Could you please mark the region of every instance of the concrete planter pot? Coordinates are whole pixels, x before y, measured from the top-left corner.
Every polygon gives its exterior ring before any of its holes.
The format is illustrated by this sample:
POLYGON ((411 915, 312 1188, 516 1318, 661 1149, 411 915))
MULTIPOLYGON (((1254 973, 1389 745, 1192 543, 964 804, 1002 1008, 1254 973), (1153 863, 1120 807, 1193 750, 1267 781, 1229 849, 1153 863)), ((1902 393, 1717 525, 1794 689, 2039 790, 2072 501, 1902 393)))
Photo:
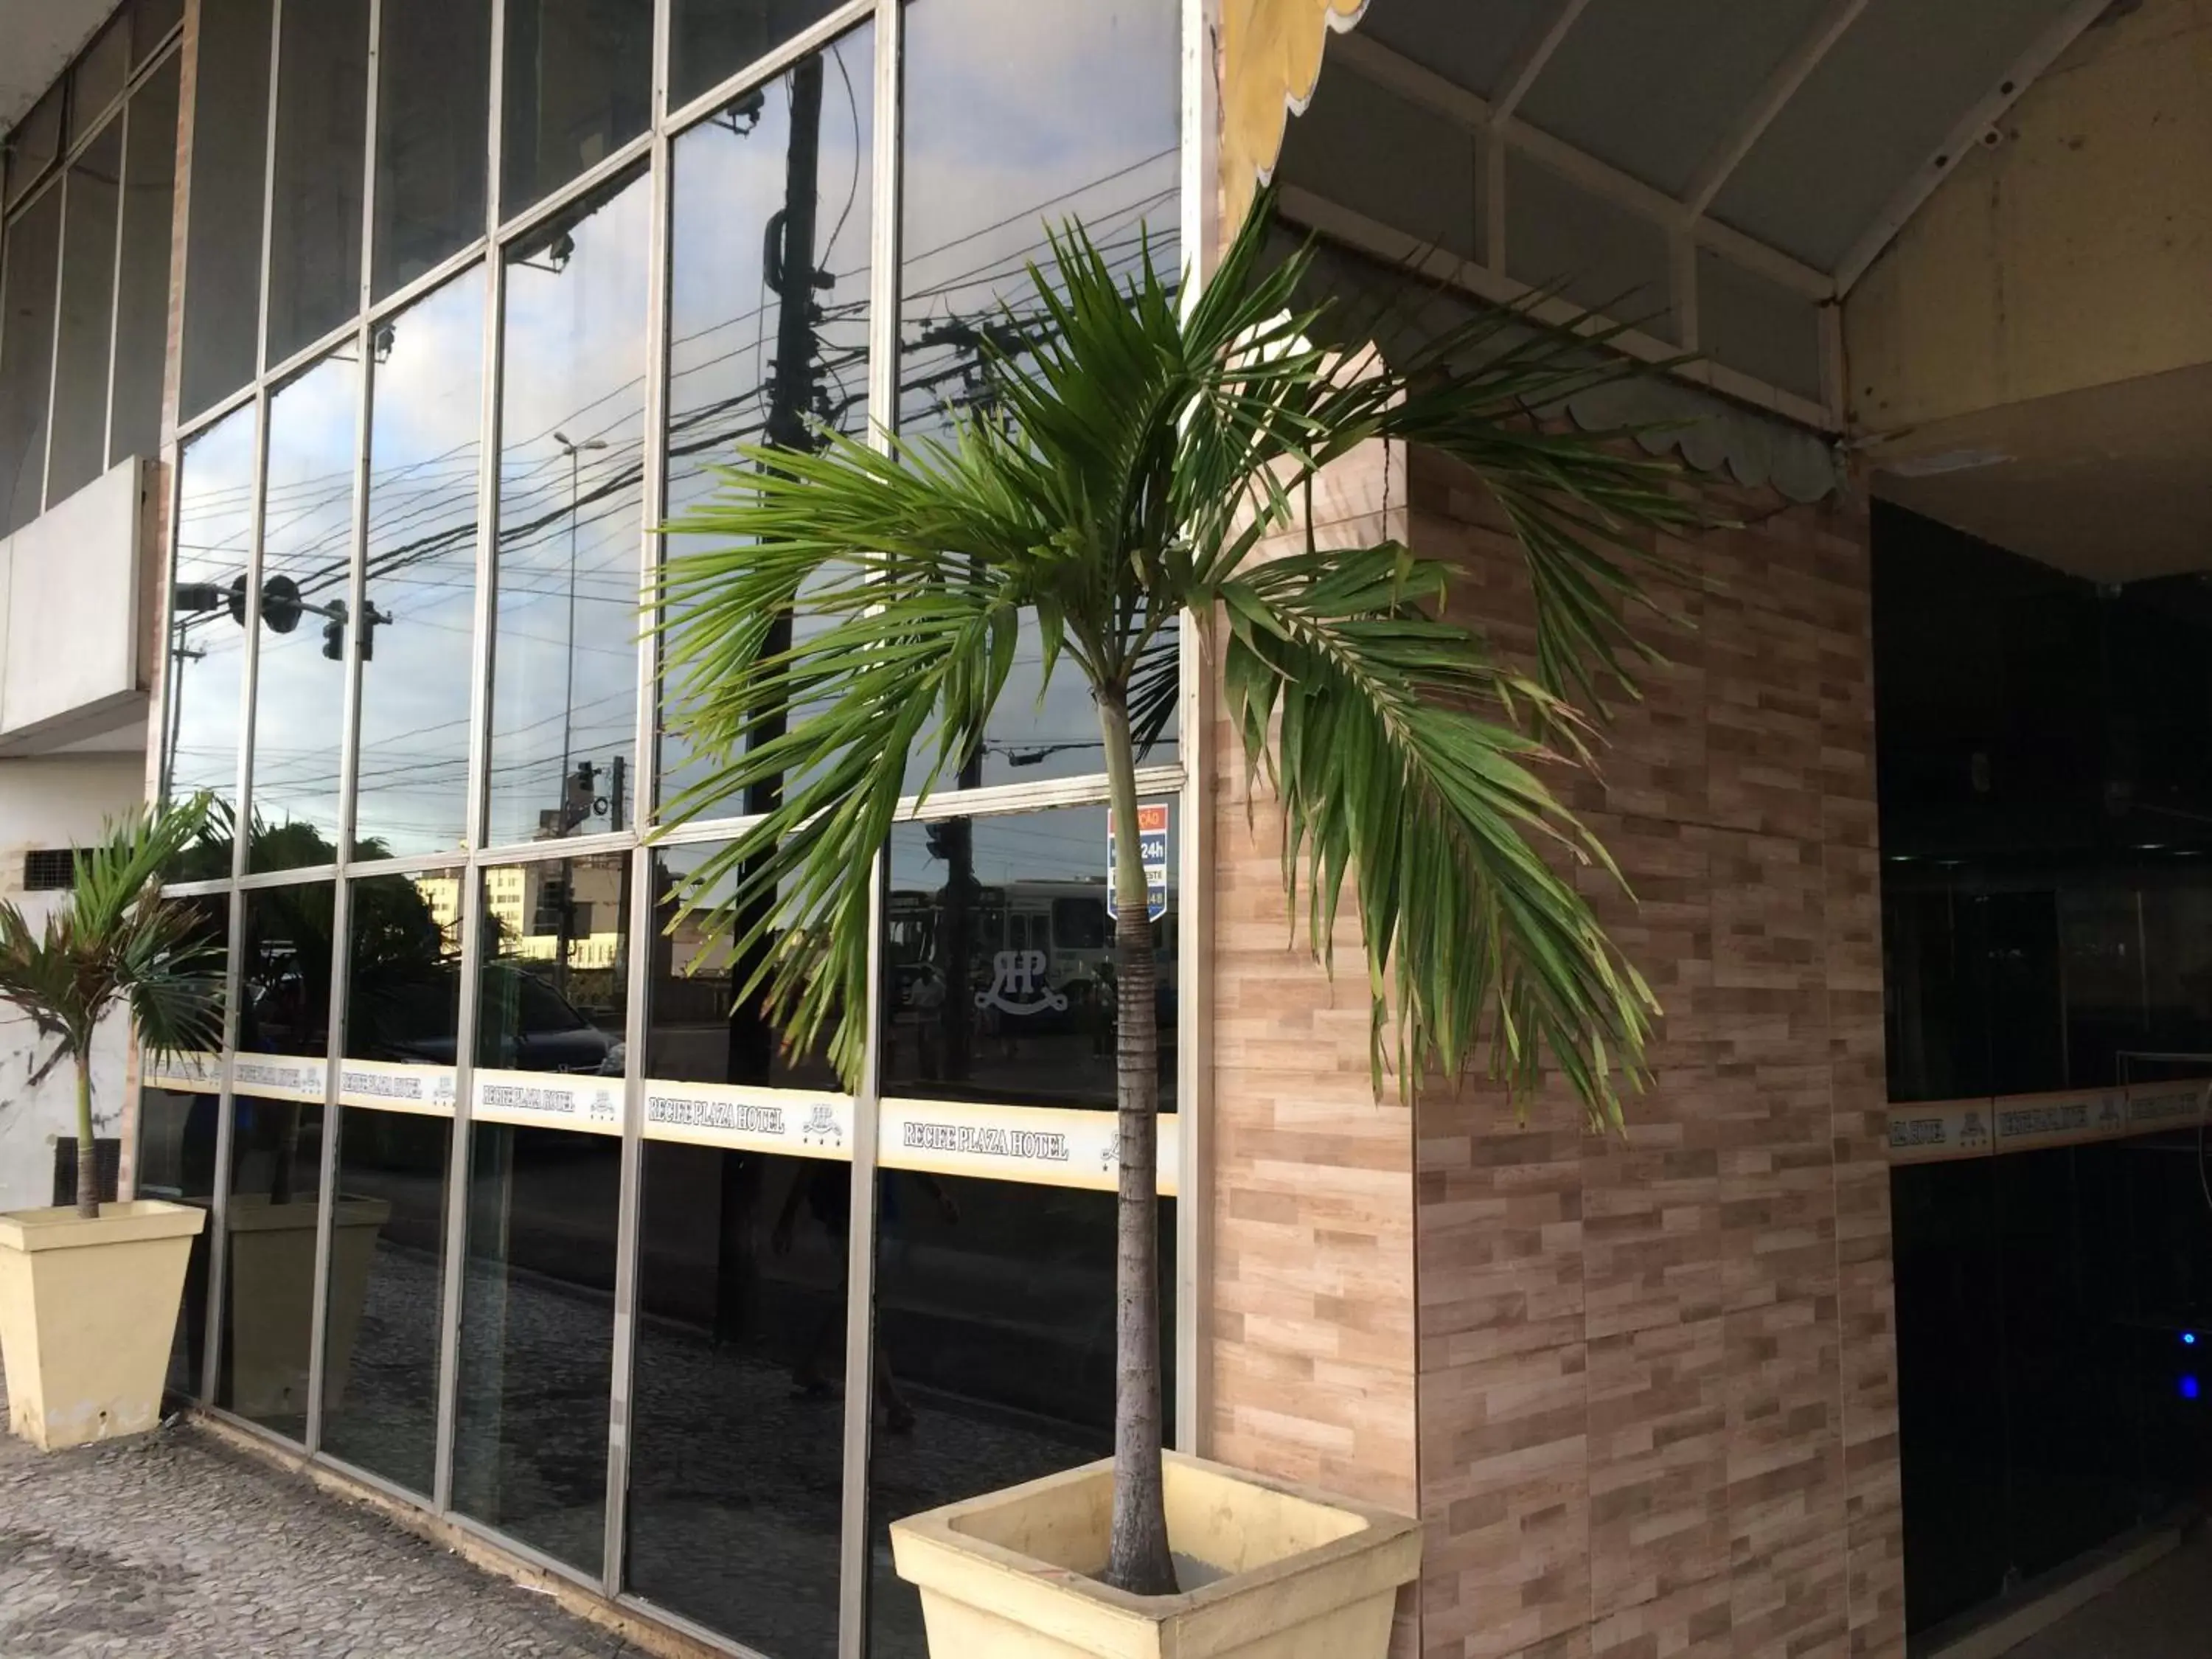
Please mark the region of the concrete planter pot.
MULTIPOLYGON (((317 1229, 322 1208, 315 1199, 276 1205, 260 1195, 234 1196, 228 1208, 230 1409, 253 1420, 307 1414, 317 1229)), ((325 1409, 339 1407, 362 1316, 376 1238, 390 1215, 390 1206, 381 1200, 340 1198, 334 1214, 325 1392, 325 1409)))
POLYGON ((1164 1465, 1168 1528, 1185 1590, 1170 1597, 1131 1596, 1097 1580, 1108 1554, 1112 1465, 1105 1461, 897 1522, 891 1528, 896 1571, 920 1589, 932 1659, 1384 1659, 1398 1588, 1418 1577, 1422 1539, 1416 1520, 1171 1452, 1164 1465))
POLYGON ((0 1216, 0 1364, 5 1364, 11 1431, 46 1451, 143 1431, 155 1426, 191 1244, 206 1221, 204 1210, 156 1200, 105 1204, 97 1219, 81 1219, 73 1207, 22 1211, 0 1216))

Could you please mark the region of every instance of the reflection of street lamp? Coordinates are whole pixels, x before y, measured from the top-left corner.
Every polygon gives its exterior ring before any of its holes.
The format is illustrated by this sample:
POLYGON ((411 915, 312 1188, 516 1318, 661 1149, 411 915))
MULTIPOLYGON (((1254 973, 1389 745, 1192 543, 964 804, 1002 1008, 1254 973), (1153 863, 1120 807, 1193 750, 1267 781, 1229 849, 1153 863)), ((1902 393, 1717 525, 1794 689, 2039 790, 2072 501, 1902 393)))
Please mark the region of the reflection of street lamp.
POLYGON ((603 439, 591 438, 578 443, 557 430, 552 434, 567 455, 570 464, 569 556, 566 672, 562 721, 562 758, 556 799, 562 832, 574 826, 568 823, 575 638, 576 597, 578 574, 577 549, 578 473, 580 452, 587 450, 603 450, 608 447, 603 439))

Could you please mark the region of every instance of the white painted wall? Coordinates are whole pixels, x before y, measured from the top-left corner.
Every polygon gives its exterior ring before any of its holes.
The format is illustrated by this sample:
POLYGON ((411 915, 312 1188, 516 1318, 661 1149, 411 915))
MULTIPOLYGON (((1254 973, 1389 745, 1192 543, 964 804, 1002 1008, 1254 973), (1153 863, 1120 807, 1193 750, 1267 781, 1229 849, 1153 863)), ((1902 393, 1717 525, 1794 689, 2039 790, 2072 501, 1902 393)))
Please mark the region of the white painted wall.
MULTIPOLYGON (((145 758, 136 750, 121 753, 0 759, 0 899, 18 903, 35 927, 64 894, 22 892, 23 854, 33 848, 64 847, 93 839, 106 817, 143 799, 145 758)), ((55 1139, 74 1135, 74 1076, 69 1066, 59 1066, 34 1090, 29 1074, 46 1054, 27 1020, 0 1016, 0 1211, 42 1206, 51 1202, 55 1139)), ((94 1112, 99 1133, 115 1134, 123 1104, 128 1031, 121 1021, 112 1021, 101 1031, 94 1060, 94 1112)))
POLYGON ((140 539, 149 468, 130 458, 0 543, 0 740, 8 753, 54 752, 74 738, 111 730, 120 715, 143 708, 144 698, 138 675, 140 539))

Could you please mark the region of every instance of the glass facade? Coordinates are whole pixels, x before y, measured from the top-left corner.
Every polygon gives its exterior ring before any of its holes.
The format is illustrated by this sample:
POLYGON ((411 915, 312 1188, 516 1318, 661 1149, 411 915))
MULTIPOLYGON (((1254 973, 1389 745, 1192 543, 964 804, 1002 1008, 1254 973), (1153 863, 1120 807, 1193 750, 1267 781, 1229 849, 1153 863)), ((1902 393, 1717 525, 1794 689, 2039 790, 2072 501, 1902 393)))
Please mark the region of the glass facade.
POLYGON ((89 43, 72 67, 0 143, 5 159, 4 210, 0 210, 0 538, 11 534, 129 457, 153 458, 158 446, 168 306, 170 226, 177 137, 178 58, 174 7, 131 0, 89 43))
POLYGON ((2212 608, 2193 575, 2105 585, 2067 574, 1877 502, 1872 538, 1887 1056, 1891 1100, 1974 1113, 1996 1155, 1895 1161, 1890 1173, 1908 1615, 1916 1632, 1957 1617, 2181 1502, 2212 1474, 2212 1436, 2201 1416, 2197 1334, 2212 1328, 2212 1246, 2205 1234, 2204 1145, 2195 1128, 2148 1127, 2161 1097, 2195 1107, 2212 1075, 2212 608), (2121 1097, 2130 1133, 2067 1143, 2044 1126, 2121 1097))
MULTIPOLYGON (((1042 325, 1022 307, 1048 222, 1081 215, 1122 261, 1180 257, 1180 7, 1171 0, 913 0, 720 8, 672 0, 660 45, 644 0, 508 0, 504 6, 205 0, 219 41, 198 82, 161 774, 169 795, 211 789, 234 823, 185 860, 176 889, 235 926, 238 1033, 222 1053, 173 1061, 145 1095, 143 1170, 216 1213, 173 1382, 240 1419, 497 1536, 577 1582, 769 1656, 920 1652, 915 1604, 886 1574, 890 1517, 1098 1454, 1111 1437, 1115 1149, 1105 788, 1088 697, 1065 677, 1040 706, 1033 653, 977 760, 893 831, 883 850, 870 1088, 857 1093, 772 1026, 724 942, 678 919, 674 891, 775 796, 681 799, 708 769, 671 735, 642 601, 665 547, 656 525, 707 498, 744 443, 789 447, 937 424, 991 398, 987 349, 1042 325)), ((1181 1167, 1180 883, 1174 850, 1150 933, 1162 962, 1163 1192, 1181 1167)), ((1177 840, 1187 799, 1174 726, 1143 758, 1177 840)))

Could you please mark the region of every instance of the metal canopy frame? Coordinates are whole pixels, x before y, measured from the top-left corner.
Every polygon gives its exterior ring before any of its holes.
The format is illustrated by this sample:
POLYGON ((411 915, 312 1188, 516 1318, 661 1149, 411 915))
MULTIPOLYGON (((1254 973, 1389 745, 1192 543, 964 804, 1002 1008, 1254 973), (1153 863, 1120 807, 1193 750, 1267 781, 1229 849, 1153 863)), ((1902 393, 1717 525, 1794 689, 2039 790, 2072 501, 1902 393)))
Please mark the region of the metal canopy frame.
MULTIPOLYGON (((1867 9, 1870 0, 1831 0, 1767 76, 1735 124, 1700 163, 1683 194, 1673 197, 1527 120, 1519 111, 1587 10, 1587 0, 1566 0, 1504 70, 1495 95, 1486 98, 1356 27, 1329 36, 1327 52, 1355 75, 1484 140, 1484 257, 1479 264, 1443 255, 1364 213, 1358 205, 1287 187, 1283 202, 1287 216, 1381 258, 1419 262, 1431 274, 1497 303, 1520 302, 1534 290, 1508 276, 1508 155, 1519 154, 1616 209, 1658 228, 1668 240, 1668 304, 1676 337, 1662 341, 1642 332, 1622 340, 1624 349, 1651 361, 1668 361, 1700 349, 1697 262, 1706 252, 1831 313, 1975 140, 2106 8, 2104 0, 2078 0, 2036 37, 1989 92, 1963 114, 1933 155, 1895 194, 1832 270, 1822 270, 1711 216, 1712 205, 1769 128, 1867 9)), ((1685 377, 1820 429, 1841 432, 1846 422, 1843 386, 1834 367, 1837 323, 1822 316, 1822 394, 1816 399, 1706 361, 1678 368, 1685 377)), ((1553 306, 1556 319, 1578 314, 1575 307, 1553 306)))
MULTIPOLYGON (((868 383, 874 442, 887 444, 896 412, 902 40, 908 0, 850 0, 679 109, 669 106, 672 0, 655 0, 649 128, 520 213, 500 217, 506 0, 491 0, 486 208, 482 234, 436 266, 380 299, 373 294, 382 0, 370 0, 359 289, 353 319, 277 362, 267 353, 270 244, 284 10, 313 0, 271 0, 270 74, 264 161, 255 374, 250 383, 179 422, 176 363, 167 378, 163 451, 170 468, 167 523, 178 524, 184 444, 247 409, 255 428, 234 791, 241 823, 250 821, 260 652, 260 579, 272 397, 285 382, 334 350, 349 349, 362 364, 352 463, 348 614, 364 615, 375 330, 447 282, 481 280, 485 293, 465 845, 364 860, 354 856, 363 674, 358 630, 348 630, 335 860, 313 868, 249 872, 247 836, 234 836, 229 878, 179 885, 175 893, 226 896, 230 934, 211 1210, 209 1313, 199 1398, 212 1403, 221 1374, 237 1040, 248 894, 312 884, 334 884, 334 920, 306 1436, 295 1443, 208 1404, 219 1417, 489 1540, 512 1555, 736 1654, 744 1646, 631 1595, 625 1587, 624 1524, 639 1270, 645 1038, 653 907, 633 902, 629 924, 623 1100, 603 1552, 589 1571, 556 1560, 455 1508, 455 1461, 480 964, 489 935, 483 876, 493 866, 614 854, 629 860, 631 893, 648 891, 655 847, 648 763, 657 731, 658 658, 649 639, 636 650, 634 744, 641 830, 489 847, 489 718, 496 605, 504 297, 508 250, 632 169, 650 179, 644 471, 636 575, 642 602, 658 569, 666 493, 672 147, 683 134, 853 29, 873 27, 874 58, 868 383), (325 1453, 321 1443, 339 1139, 347 1110, 337 1092, 348 1000, 348 910, 360 879, 457 872, 462 971, 454 1060, 458 1086, 446 1175, 432 1491, 411 1493, 325 1453)), ((840 1656, 858 1659, 866 1645, 876 1149, 880 1089, 879 1041, 872 1036, 854 1108, 847 1339, 843 1460, 840 1656)), ((1181 1195, 1178 1203, 1176 1443, 1197 1449, 1205 1413, 1199 1292, 1205 1185, 1198 1153, 1210 1074, 1202 1047, 1202 998, 1178 998, 1181 1195)), ((1140 793, 1179 802, 1182 973, 1195 986, 1211 957, 1205 926, 1208 753, 1197 630, 1186 620, 1179 758, 1140 773, 1140 793)), ((1218 0, 1178 0, 1182 139, 1180 232, 1196 285, 1215 253, 1211 190, 1215 92, 1207 66, 1218 0)), ((996 817, 1107 802, 1103 775, 957 790, 899 804, 900 822, 996 817)), ((664 837, 671 848, 726 839, 754 820, 738 817, 684 824, 664 837)), ((885 871, 879 854, 873 901, 881 917, 885 871)), ((173 635, 163 605, 163 656, 173 635)))

